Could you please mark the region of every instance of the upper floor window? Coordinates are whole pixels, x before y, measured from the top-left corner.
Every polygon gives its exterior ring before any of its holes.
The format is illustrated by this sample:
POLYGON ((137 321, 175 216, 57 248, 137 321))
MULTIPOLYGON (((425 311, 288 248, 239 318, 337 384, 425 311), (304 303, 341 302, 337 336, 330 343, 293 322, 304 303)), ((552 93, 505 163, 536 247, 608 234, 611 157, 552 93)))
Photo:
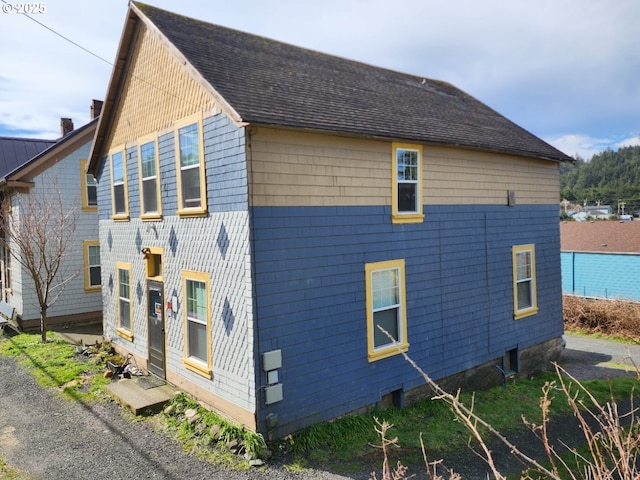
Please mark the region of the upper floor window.
POLYGON ((93 175, 86 173, 87 161, 86 159, 80 161, 82 197, 82 211, 97 211, 97 182, 93 175))
POLYGON ((389 261, 365 264, 366 278, 366 298, 368 350, 368 360, 372 361, 392 356, 408 349, 406 313, 405 286, 405 264, 404 260, 389 261))
POLYGON ((393 143, 392 147, 393 155, 393 169, 394 175, 392 197, 392 218, 394 223, 417 223, 422 221, 424 217, 422 210, 423 206, 422 197, 422 147, 418 145, 412 145, 393 143))
POLYGON ((537 313, 538 309, 537 304, 536 279, 535 250, 535 245, 523 245, 521 246, 513 246, 512 251, 513 275, 514 309, 514 318, 519 319, 537 313))
POLYGON ((178 215, 200 215, 206 213, 206 185, 202 139, 202 126, 201 115, 196 115, 188 118, 177 125, 176 136, 176 165, 178 180, 177 184, 178 190, 178 215))
POLYGON ((112 191, 112 201, 113 215, 114 219, 129 219, 127 188, 126 158, 124 149, 112 152, 111 155, 112 191))
POLYGON ((159 174, 159 166, 156 137, 154 136, 141 139, 139 143, 139 150, 138 154, 139 162, 141 200, 142 218, 153 219, 160 218, 161 214, 160 185, 159 174))

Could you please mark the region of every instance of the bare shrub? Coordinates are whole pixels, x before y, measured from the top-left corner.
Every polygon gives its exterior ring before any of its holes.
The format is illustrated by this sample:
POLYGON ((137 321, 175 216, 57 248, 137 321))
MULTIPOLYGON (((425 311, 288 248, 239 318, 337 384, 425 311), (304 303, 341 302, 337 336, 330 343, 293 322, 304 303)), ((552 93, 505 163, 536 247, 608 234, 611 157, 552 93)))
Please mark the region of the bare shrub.
POLYGON ((582 330, 592 334, 599 334, 625 337, 636 342, 640 342, 640 303, 620 300, 594 299, 568 295, 563 295, 563 309, 564 325, 567 330, 582 330))

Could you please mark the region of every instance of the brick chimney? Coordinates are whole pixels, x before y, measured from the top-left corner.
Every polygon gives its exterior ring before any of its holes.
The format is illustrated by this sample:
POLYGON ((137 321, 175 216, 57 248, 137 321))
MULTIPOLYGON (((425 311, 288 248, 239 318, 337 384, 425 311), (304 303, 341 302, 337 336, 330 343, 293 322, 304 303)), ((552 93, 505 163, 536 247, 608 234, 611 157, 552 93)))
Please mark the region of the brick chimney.
POLYGON ((68 118, 61 118, 60 124, 61 128, 61 132, 62 136, 64 136, 74 130, 74 125, 72 119, 68 118))
POLYGON ((99 100, 93 99, 90 108, 90 119, 92 120, 99 116, 103 105, 103 101, 99 100))

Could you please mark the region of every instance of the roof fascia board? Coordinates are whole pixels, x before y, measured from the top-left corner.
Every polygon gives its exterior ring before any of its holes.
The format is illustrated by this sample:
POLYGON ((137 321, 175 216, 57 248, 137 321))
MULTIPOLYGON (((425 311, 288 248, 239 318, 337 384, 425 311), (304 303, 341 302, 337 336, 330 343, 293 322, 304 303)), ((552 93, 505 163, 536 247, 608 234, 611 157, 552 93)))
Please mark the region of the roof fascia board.
MULTIPOLYGON (((342 131, 336 131, 324 129, 318 129, 301 127, 285 126, 278 124, 273 124, 257 122, 251 122, 249 125, 256 128, 260 127, 281 130, 293 131, 352 138, 360 138, 378 141, 393 142, 397 142, 418 143, 425 146, 439 147, 457 149, 483 153, 495 154, 554 162, 555 163, 569 162, 570 160, 566 160, 542 156, 538 154, 533 154, 519 153, 508 150, 491 149, 486 147, 477 147, 466 145, 450 143, 428 141, 412 138, 394 138, 386 136, 379 136, 362 133, 361 134, 342 131)), ((571 159, 573 164, 575 160, 571 159)))
POLYGON ((103 153, 104 145, 106 138, 106 134, 113 127, 115 106, 121 97, 122 87, 126 80, 126 74, 129 68, 133 50, 135 46, 135 42, 139 29, 139 19, 132 12, 130 4, 118 48, 102 109, 98 124, 95 132, 93 144, 89 157, 89 163, 87 169, 88 172, 96 176, 103 153))
POLYGON ((161 42, 186 70, 189 75, 212 97, 226 115, 239 127, 247 126, 247 124, 233 107, 229 104, 188 60, 182 53, 143 12, 132 2, 130 7, 150 31, 156 34, 161 42))
POLYGON ((24 164, 5 176, 8 182, 17 181, 19 182, 28 179, 52 166, 62 158, 67 156, 76 150, 85 143, 90 141, 93 137, 96 127, 96 122, 91 122, 71 133, 67 139, 63 139, 34 157, 24 164))

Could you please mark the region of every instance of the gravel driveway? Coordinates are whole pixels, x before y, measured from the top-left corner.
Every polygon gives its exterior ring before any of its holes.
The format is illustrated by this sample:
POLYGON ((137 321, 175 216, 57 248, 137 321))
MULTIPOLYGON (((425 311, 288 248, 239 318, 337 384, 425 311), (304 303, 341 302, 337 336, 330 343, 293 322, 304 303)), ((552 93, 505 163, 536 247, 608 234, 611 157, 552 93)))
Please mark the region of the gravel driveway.
MULTIPOLYGON (((316 470, 309 470, 299 473, 288 472, 276 464, 261 470, 256 469, 245 472, 225 471, 183 453, 177 443, 155 432, 149 422, 133 422, 124 416, 121 407, 114 403, 88 404, 66 401, 50 391, 37 386, 33 378, 11 358, 0 356, 0 453, 7 463, 30 475, 32 479, 54 480, 93 479, 110 480, 133 479, 222 479, 229 480, 264 479, 299 480, 314 479, 368 479, 369 471, 347 477, 316 470)), ((563 352, 562 363, 570 373, 581 379, 623 375, 621 371, 611 369, 605 362, 616 363, 628 354, 636 355, 640 366, 640 346, 631 353, 628 349, 598 343, 585 345, 583 340, 573 341, 573 337, 567 337, 567 349, 563 352)), ((460 457, 451 464, 457 471, 465 471, 463 479, 484 478, 484 475, 474 476, 478 470, 469 463, 479 461, 474 454, 461 453, 460 457)), ((429 478, 424 474, 411 470, 419 475, 413 478, 429 478)))

